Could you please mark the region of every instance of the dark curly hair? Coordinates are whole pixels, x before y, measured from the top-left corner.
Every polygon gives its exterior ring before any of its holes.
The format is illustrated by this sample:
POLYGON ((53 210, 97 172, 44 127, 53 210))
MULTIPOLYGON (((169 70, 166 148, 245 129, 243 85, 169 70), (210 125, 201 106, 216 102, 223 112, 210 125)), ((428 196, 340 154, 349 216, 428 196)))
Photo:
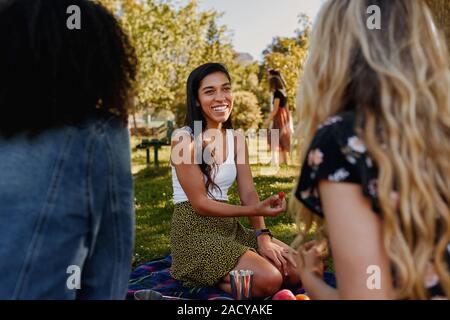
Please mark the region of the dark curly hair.
POLYGON ((113 15, 100 4, 87 0, 5 0, 0 5, 0 136, 9 137, 21 132, 27 132, 33 135, 52 127, 81 124, 90 115, 110 116, 114 114, 123 119, 127 118, 127 103, 136 73, 136 56, 128 38, 113 15), (73 4, 81 9, 81 30, 70 30, 67 26, 67 21, 70 16, 66 10, 73 4))

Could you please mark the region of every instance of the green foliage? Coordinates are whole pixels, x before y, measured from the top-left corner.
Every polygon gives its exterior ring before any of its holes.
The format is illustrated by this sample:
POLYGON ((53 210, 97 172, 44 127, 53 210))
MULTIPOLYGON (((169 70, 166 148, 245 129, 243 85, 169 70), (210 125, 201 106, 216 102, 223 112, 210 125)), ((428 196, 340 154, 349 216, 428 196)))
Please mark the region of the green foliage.
POLYGON ((234 129, 241 129, 245 131, 251 128, 257 129, 262 120, 261 110, 260 109, 257 98, 252 92, 244 91, 239 91, 234 93, 234 105, 232 113, 232 121, 234 129))
POLYGON ((220 62, 225 64, 229 67, 233 67, 234 63, 234 52, 229 35, 227 33, 227 29, 225 26, 217 27, 216 19, 221 15, 215 13, 213 18, 209 20, 208 28, 206 34, 206 41, 203 56, 204 61, 216 62, 220 62))
POLYGON ((136 93, 136 105, 138 109, 173 109, 175 105, 184 101, 185 85, 189 73, 200 64, 210 61, 222 62, 226 64, 233 64, 234 52, 225 26, 217 26, 216 21, 219 15, 216 11, 200 12, 196 1, 192 0, 184 6, 176 6, 174 1, 167 1, 163 2, 152 0, 137 1, 133 0, 98 0, 116 13, 136 49, 139 65, 136 93))
POLYGON ((258 97, 260 92, 266 89, 262 87, 259 77, 259 66, 258 62, 252 62, 250 63, 236 63, 232 65, 232 68, 230 68, 230 74, 232 78, 233 84, 233 89, 235 92, 240 91, 246 91, 254 93, 258 97))

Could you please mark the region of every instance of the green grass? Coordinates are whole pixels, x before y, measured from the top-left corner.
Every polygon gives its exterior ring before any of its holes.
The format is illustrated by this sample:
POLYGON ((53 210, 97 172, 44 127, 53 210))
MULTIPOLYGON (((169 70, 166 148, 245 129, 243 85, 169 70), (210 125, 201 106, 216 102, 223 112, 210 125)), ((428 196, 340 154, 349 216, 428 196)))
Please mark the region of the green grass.
MULTIPOLYGON (((145 158, 145 151, 133 149, 132 156, 136 204, 136 236, 134 266, 149 260, 165 256, 170 253, 170 227, 173 210, 171 173, 168 161, 170 154, 170 147, 163 147, 160 151, 160 169, 153 169, 153 163, 147 168, 145 158)), ((289 197, 299 172, 299 166, 282 166, 278 172, 271 172, 269 166, 252 165, 252 170, 257 191, 261 199, 265 199, 271 195, 280 191, 284 191, 286 195, 286 200, 289 201, 289 197)), ((277 238, 287 243, 292 242, 296 235, 296 227, 291 217, 286 212, 278 217, 265 219, 267 227, 271 229, 277 238)), ((230 188, 229 194, 230 204, 240 204, 236 184, 230 188)), ((249 226, 248 219, 241 219, 244 225, 249 226)), ((132 139, 133 146, 137 145, 137 140, 132 139)), ((150 155, 153 161, 153 154, 150 155)))

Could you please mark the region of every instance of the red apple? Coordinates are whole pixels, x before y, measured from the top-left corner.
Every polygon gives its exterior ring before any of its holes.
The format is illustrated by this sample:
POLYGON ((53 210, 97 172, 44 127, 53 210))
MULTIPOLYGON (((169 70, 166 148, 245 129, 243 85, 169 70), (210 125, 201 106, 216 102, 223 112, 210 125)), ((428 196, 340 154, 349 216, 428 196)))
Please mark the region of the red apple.
POLYGON ((283 289, 278 292, 273 296, 272 300, 297 300, 295 296, 291 291, 287 289, 283 289))

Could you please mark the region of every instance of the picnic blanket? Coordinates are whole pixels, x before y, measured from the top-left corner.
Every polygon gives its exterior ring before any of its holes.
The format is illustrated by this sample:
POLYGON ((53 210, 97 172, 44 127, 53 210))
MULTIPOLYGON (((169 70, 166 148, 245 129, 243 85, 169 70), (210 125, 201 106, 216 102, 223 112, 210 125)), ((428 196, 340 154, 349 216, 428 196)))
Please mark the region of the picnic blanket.
MULTIPOLYGON (((232 299, 231 296, 217 287, 189 287, 183 286, 181 282, 172 277, 169 270, 173 259, 170 255, 164 258, 150 261, 134 269, 130 277, 128 289, 127 299, 134 299, 134 293, 139 290, 150 289, 158 292, 165 296, 187 299, 201 300, 232 299)), ((336 281, 333 273, 329 272, 325 272, 324 279, 329 285, 336 287, 336 281)), ((295 294, 305 293, 304 289, 300 288, 289 288, 295 294)))

